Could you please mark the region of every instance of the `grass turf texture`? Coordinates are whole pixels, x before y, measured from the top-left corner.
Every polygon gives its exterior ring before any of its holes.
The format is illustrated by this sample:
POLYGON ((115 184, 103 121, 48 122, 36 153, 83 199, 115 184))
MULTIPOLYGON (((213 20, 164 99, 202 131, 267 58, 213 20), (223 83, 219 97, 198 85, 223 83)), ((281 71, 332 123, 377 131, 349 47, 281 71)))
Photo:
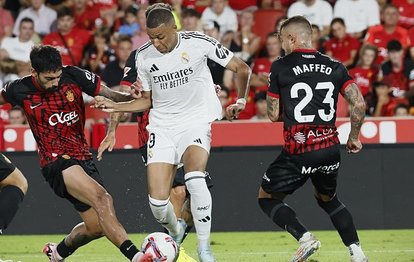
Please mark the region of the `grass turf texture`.
MULTIPOLYGON (((282 232, 236 232, 232 233, 212 233, 212 247, 217 260, 221 262, 240 262, 244 261, 265 262, 289 261, 299 245, 289 234, 282 232)), ((376 262, 409 261, 414 261, 414 230, 360 230, 359 235, 363 248, 370 261, 376 262)), ((13 236, 4 235, 0 237, 0 261, 42 262, 48 261, 41 250, 45 242, 59 242, 64 236, 55 235, 13 236)), ((72 262, 85 262, 89 261, 100 262, 118 262, 127 261, 118 250, 105 238, 101 238, 79 249, 65 261, 72 262)), ((307 261, 311 262, 336 262, 349 261, 349 255, 336 232, 332 231, 313 231, 322 244, 322 248, 307 261)), ((189 255, 196 258, 196 237, 193 233, 188 236, 183 245, 189 255)), ((144 234, 130 234, 131 239, 139 245, 145 236, 144 234)))

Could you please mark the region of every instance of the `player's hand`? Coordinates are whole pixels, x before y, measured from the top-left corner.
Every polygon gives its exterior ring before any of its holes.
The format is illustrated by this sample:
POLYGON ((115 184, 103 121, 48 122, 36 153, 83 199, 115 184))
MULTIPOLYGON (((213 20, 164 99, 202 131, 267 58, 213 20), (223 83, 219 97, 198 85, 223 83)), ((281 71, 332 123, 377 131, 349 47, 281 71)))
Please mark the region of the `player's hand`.
POLYGON ((137 79, 130 87, 131 88, 130 92, 131 96, 135 99, 142 97, 143 85, 141 81, 142 80, 137 79))
POLYGON ((245 107, 245 105, 240 103, 230 104, 226 109, 226 118, 230 121, 234 120, 232 119, 237 119, 240 113, 245 107))
POLYGON ((348 139, 346 148, 348 153, 356 153, 360 152, 362 148, 362 144, 359 139, 348 139))
POLYGON ((102 110, 102 111, 111 113, 116 111, 117 104, 111 100, 106 98, 102 96, 98 96, 94 97, 95 104, 91 105, 92 108, 97 108, 102 110))
POLYGON ((216 84, 214 86, 217 97, 218 95, 219 97, 222 89, 220 85, 216 84))
POLYGON ((105 150, 108 150, 108 152, 111 152, 113 149, 116 141, 115 136, 115 132, 109 132, 105 137, 101 143, 98 149, 98 153, 97 157, 98 161, 101 161, 102 159, 102 155, 105 150))

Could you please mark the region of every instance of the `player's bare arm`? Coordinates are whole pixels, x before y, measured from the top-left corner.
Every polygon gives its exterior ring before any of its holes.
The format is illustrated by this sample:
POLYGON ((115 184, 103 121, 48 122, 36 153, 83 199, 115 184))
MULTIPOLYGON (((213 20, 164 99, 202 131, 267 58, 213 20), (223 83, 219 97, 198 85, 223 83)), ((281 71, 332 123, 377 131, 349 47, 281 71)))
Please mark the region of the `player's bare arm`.
POLYGON ((101 96, 105 97, 113 101, 118 102, 125 102, 133 100, 133 98, 130 94, 129 92, 122 92, 113 90, 107 87, 106 85, 102 84, 101 85, 100 90, 98 95, 101 96))
POLYGON ((95 96, 95 103, 93 107, 101 109, 102 111, 114 113, 112 112, 142 112, 150 108, 152 104, 151 93, 150 91, 144 91, 141 98, 126 102, 119 102, 117 103, 109 99, 102 96, 95 96))
POLYGON ((279 98, 276 98, 268 95, 266 99, 267 103, 267 114, 269 118, 272 122, 277 122, 279 118, 279 98))
POLYGON ((234 56, 229 62, 226 67, 228 69, 232 71, 237 74, 238 84, 238 98, 235 104, 229 105, 226 109, 226 118, 230 120, 237 118, 239 114, 245 107, 246 103, 246 99, 249 92, 250 84, 251 70, 249 66, 243 61, 241 59, 234 56))
MULTIPOLYGON (((121 119, 124 113, 120 112, 116 113, 111 113, 110 116, 110 121, 108 125, 107 132, 107 133, 105 137, 100 144, 98 150, 97 159, 98 161, 102 160, 102 155, 105 150, 112 151, 114 147, 116 142, 115 133, 121 119)), ((124 93, 128 93, 130 91, 130 87, 126 85, 121 85, 119 91, 124 93)))
POLYGON ((350 111, 351 129, 348 140, 347 144, 347 148, 349 153, 358 153, 362 149, 362 145, 359 139, 360 130, 364 120, 365 116, 365 102, 362 95, 359 90, 359 89, 355 83, 350 83, 345 89, 343 95, 346 100, 350 106, 350 111))

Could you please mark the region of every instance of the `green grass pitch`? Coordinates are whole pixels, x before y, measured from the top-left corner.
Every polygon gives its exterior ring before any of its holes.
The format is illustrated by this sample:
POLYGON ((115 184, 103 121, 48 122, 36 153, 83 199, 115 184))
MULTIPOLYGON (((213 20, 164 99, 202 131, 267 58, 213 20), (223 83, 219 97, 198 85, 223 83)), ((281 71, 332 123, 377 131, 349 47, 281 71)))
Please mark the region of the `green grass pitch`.
MULTIPOLYGON (((297 242, 289 235, 283 232, 236 232, 232 233, 212 233, 212 247, 218 262, 268 262, 289 261, 298 246, 297 242)), ((370 262, 414 261, 414 230, 360 230, 359 234, 363 248, 369 258, 370 262)), ((0 262, 41 262, 49 261, 41 252, 42 247, 45 242, 59 242, 64 236, 57 235, 13 236, 1 235, 0 240, 0 262)), ((117 262, 127 261, 113 245, 107 239, 102 238, 81 248, 65 261, 72 262, 117 262)), ((332 231, 316 231, 313 232, 322 243, 321 249, 309 259, 309 262, 337 262, 349 261, 348 251, 343 245, 337 233, 332 231)), ((187 238, 183 245, 188 254, 196 258, 196 235, 192 232, 187 238)), ((141 234, 131 234, 131 239, 136 243, 140 243, 145 235, 141 234)))

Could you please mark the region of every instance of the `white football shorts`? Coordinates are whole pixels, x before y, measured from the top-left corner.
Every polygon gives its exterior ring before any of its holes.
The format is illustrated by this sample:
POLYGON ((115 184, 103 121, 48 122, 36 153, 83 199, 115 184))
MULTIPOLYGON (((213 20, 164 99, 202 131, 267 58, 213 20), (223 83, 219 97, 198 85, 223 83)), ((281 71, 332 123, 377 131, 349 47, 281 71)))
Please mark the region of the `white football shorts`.
POLYGON ((205 124, 196 124, 185 128, 169 129, 153 128, 147 127, 149 134, 147 145, 148 164, 155 163, 169 163, 175 165, 180 164, 182 156, 187 148, 192 145, 194 145, 204 148, 208 153, 210 152, 211 136, 211 126, 210 122, 205 124))

